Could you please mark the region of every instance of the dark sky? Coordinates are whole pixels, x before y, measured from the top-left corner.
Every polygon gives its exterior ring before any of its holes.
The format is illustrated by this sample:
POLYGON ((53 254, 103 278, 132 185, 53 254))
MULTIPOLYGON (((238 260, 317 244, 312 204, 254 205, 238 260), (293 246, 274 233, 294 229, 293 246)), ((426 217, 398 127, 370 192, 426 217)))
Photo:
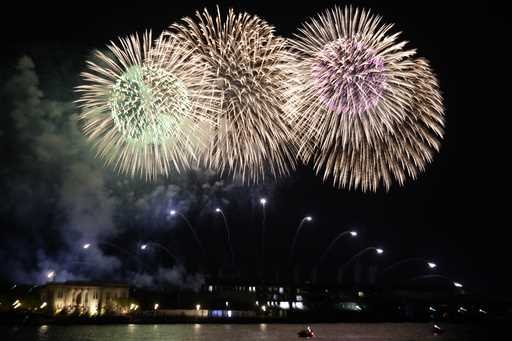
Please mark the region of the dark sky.
MULTIPOLYGON (((457 280, 474 289, 506 289, 512 284, 508 278, 507 234, 508 224, 500 219, 502 215, 498 201, 507 201, 506 188, 501 189, 502 199, 491 193, 491 188, 498 188, 506 183, 507 153, 497 153, 497 146, 503 145, 497 136, 508 110, 503 104, 509 84, 503 81, 510 65, 503 41, 504 20, 500 9, 483 3, 479 8, 450 7, 444 2, 353 1, 352 4, 366 7, 383 16, 385 22, 393 22, 411 46, 416 47, 419 55, 428 59, 439 78, 446 109, 446 135, 441 152, 417 181, 408 183, 404 188, 394 187, 389 193, 365 194, 357 192, 333 189, 329 184, 324 184, 308 169, 301 169, 294 178, 276 187, 269 208, 268 252, 273 258, 282 254, 282 246, 288 244, 296 224, 305 213, 315 216, 315 223, 305 229, 299 244, 301 261, 307 264, 312 254, 318 254, 336 233, 347 228, 357 228, 365 238, 345 252, 350 254, 367 245, 380 245, 387 250, 383 264, 409 256, 423 256, 435 260, 441 268, 440 272, 457 280)), ((50 70, 57 63, 78 70, 85 55, 94 48, 103 47, 108 41, 117 37, 150 28, 157 33, 173 22, 206 6, 213 10, 215 3, 206 1, 138 2, 134 5, 90 1, 40 5, 18 4, 3 13, 2 24, 3 39, 1 76, 8 74, 18 58, 25 53, 29 54, 40 67, 42 81, 51 82, 52 77, 70 77, 50 70)), ((275 25, 279 34, 289 37, 304 20, 336 4, 350 4, 345 2, 311 1, 296 2, 274 1, 230 2, 219 3, 223 9, 231 7, 257 14, 275 25)), ((250 246, 243 223, 233 227, 235 244, 250 246)), ((342 252, 337 257, 347 257, 342 252)), ((229 212, 237 216, 241 212, 229 212)))

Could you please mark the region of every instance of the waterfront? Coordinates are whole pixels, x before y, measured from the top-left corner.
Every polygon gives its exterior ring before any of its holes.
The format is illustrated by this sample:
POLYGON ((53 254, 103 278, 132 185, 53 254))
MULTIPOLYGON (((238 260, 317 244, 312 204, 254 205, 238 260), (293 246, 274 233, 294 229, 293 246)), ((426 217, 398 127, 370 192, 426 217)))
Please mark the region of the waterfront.
MULTIPOLYGON (((170 324, 132 325, 100 325, 60 326, 52 325, 37 327, 28 326, 20 329, 0 325, 0 334, 8 337, 2 339, 8 341, 117 341, 153 340, 158 341, 188 341, 221 340, 229 341, 244 340, 257 340, 274 341, 299 340, 296 333, 302 326, 294 324, 170 324)), ((490 328, 461 325, 442 325, 446 332, 441 335, 433 335, 431 331, 431 323, 340 323, 338 324, 316 324, 312 325, 318 336, 319 340, 398 341, 434 340, 441 341, 470 340, 491 340, 490 328)), ((499 335, 497 330, 493 328, 495 334, 499 335)))

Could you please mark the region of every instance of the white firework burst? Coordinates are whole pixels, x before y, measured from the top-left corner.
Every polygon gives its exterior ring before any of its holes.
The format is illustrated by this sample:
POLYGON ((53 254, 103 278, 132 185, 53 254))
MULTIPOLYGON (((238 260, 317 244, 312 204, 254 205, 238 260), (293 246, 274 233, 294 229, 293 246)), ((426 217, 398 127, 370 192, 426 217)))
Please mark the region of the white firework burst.
POLYGON ((229 173, 245 182, 252 183, 260 181, 269 175, 273 178, 288 174, 295 166, 296 147, 291 127, 283 110, 286 101, 283 92, 288 78, 290 55, 286 48, 286 40, 274 34, 274 28, 259 17, 245 13, 236 14, 232 9, 224 19, 217 8, 217 15, 213 18, 206 9, 201 13, 196 11, 196 18, 184 18, 182 22, 172 25, 167 34, 177 36, 206 63, 213 68, 216 89, 220 95, 221 108, 216 117, 216 126, 211 137, 210 143, 203 156, 203 161, 206 166, 221 172, 229 173))

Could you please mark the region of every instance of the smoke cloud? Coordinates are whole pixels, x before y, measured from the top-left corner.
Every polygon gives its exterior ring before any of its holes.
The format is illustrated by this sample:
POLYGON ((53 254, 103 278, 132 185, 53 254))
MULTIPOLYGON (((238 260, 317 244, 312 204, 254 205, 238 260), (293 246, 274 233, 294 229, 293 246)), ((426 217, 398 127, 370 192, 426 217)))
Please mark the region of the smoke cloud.
POLYGON ((183 221, 169 216, 171 208, 187 214, 194 224, 211 217, 212 210, 219 206, 225 207, 243 190, 241 186, 225 183, 213 172, 197 169, 150 184, 119 176, 101 164, 93 157, 90 146, 80 132, 71 90, 74 84, 62 84, 62 91, 70 92, 69 101, 53 100, 45 96, 36 71, 36 64, 28 57, 22 57, 2 90, 2 98, 6 104, 1 108, 4 113, 0 135, 4 165, 1 170, 0 189, 5 194, 0 207, 2 228, 0 235, 0 258, 5 262, 0 271, 1 277, 10 281, 41 284, 48 281, 47 271, 55 271, 55 281, 98 279, 124 281, 140 286, 172 285, 197 289, 205 279, 192 267, 184 262, 185 257, 191 263, 199 263, 194 241, 183 226, 183 221), (167 245, 172 245, 173 251, 182 255, 178 260, 167 259, 155 250, 145 255, 136 250, 143 240, 155 240, 167 245))

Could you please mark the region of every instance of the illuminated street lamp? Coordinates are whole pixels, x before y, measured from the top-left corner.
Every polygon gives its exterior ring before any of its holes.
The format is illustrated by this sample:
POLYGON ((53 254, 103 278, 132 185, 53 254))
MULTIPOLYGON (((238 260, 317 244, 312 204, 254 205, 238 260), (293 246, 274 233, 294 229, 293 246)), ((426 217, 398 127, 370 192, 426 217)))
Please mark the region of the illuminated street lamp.
POLYGON ((200 304, 196 304, 196 309, 198 312, 201 308, 201 305, 200 304))
POLYGON ((216 207, 215 212, 221 215, 223 219, 225 230, 226 230, 227 242, 231 256, 231 262, 234 267, 234 253, 231 241, 231 236, 229 227, 227 219, 224 213, 221 208, 217 208, 216 207))
POLYGON ((310 216, 305 216, 300 222, 296 230, 292 243, 290 250, 289 260, 289 264, 291 265, 293 260, 293 255, 298 236, 305 222, 310 222, 314 219, 310 216))
POLYGON ((265 198, 260 198, 259 202, 262 206, 262 226, 261 231, 262 229, 261 236, 261 265, 262 281, 264 281, 265 277, 265 234, 266 214, 266 209, 267 199, 265 198))
POLYGON ((55 271, 51 270, 53 271, 48 271, 47 273, 47 277, 49 281, 53 281, 53 280, 55 277, 55 271))
POLYGON ((415 257, 411 258, 409 258, 398 261, 387 267, 383 269, 381 273, 380 272, 380 276, 382 276, 391 270, 398 267, 399 266, 407 263, 411 263, 416 262, 421 263, 424 265, 426 265, 429 270, 433 270, 437 268, 437 264, 431 261, 428 261, 423 258, 415 257))
POLYGON ((140 248, 142 251, 146 251, 151 246, 153 246, 162 250, 166 253, 175 261, 177 261, 177 258, 168 248, 161 244, 156 242, 146 242, 140 246, 140 248))
POLYGON ((159 304, 157 303, 154 304, 154 309, 155 311, 159 309, 159 304))
POLYGON ((318 264, 321 264, 326 258, 331 250, 337 242, 339 240, 345 235, 349 235, 354 238, 358 236, 358 232, 354 230, 347 230, 349 231, 344 231, 337 235, 330 243, 320 257, 319 260, 318 264))
POLYGON ((83 244, 82 248, 85 249, 89 249, 91 245, 92 244, 87 243, 85 244, 83 244))
POLYGON ((177 215, 181 217, 185 222, 188 227, 192 233, 194 237, 204 256, 206 257, 206 252, 201 241, 198 236, 194 228, 191 223, 186 217, 186 216, 181 213, 180 212, 173 209, 169 212, 171 216, 175 216, 177 215))
POLYGON ((457 282, 453 282, 453 285, 458 288, 462 288, 463 286, 461 283, 457 282))
POLYGON ((344 268, 350 264, 357 258, 363 254, 368 251, 373 250, 375 251, 377 255, 381 255, 385 252, 384 251, 382 248, 372 247, 367 247, 356 254, 350 258, 347 262, 342 265, 342 268, 344 268))

